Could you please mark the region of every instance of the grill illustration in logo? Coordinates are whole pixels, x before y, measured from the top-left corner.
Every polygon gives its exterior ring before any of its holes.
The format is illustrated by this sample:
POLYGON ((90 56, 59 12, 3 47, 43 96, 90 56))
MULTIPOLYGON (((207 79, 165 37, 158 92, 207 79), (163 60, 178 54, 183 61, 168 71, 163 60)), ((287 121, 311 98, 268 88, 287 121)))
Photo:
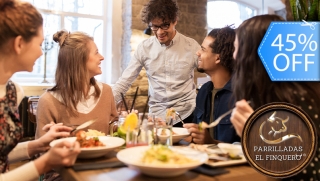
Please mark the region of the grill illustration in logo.
POLYGON ((263 128, 268 121, 268 123, 272 123, 270 126, 271 131, 267 134, 273 134, 273 137, 276 137, 277 134, 284 133, 287 131, 287 128, 285 124, 289 121, 289 117, 285 118, 287 119, 281 119, 283 118, 276 117, 276 111, 274 111, 274 112, 266 121, 262 123, 259 129, 259 134, 261 138, 265 143, 272 144, 278 144, 289 139, 294 138, 298 138, 302 143, 302 137, 301 139, 300 135, 294 133, 292 134, 288 134, 277 139, 273 140, 269 140, 264 137, 262 133, 263 128), (280 129, 276 130, 277 127, 280 127, 280 129))
POLYGON ((244 154, 249 164, 261 173, 274 178, 284 178, 292 176, 303 170, 310 162, 314 156, 317 145, 317 135, 315 127, 312 121, 304 111, 294 105, 287 103, 271 103, 258 108, 249 118, 245 124, 242 136, 242 146, 244 154))

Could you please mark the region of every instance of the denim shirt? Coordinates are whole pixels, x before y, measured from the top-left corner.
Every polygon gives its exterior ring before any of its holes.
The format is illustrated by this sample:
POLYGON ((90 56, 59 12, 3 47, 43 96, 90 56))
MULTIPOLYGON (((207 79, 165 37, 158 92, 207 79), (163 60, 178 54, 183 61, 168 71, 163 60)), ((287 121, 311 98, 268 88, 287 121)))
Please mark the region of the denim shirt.
POLYGON ((149 113, 153 113, 158 116, 165 116, 167 108, 173 108, 180 113, 183 120, 193 113, 195 106, 196 91, 194 81, 194 70, 197 66, 197 57, 196 52, 200 49, 200 45, 195 40, 176 32, 176 34, 171 42, 168 46, 160 44, 157 38, 153 36, 141 42, 138 46, 128 66, 124 71, 121 77, 112 88, 116 102, 121 100, 121 93, 125 94, 144 66, 148 79, 149 86, 148 93, 150 97, 149 100, 149 113))
MULTIPOLYGON (((202 121, 202 120, 209 124, 210 123, 210 119, 211 105, 213 85, 212 81, 209 81, 203 85, 199 91, 196 98, 196 107, 194 111, 194 123, 198 123, 202 121)), ((232 99, 231 80, 229 80, 225 86, 221 90, 216 93, 214 101, 214 105, 213 120, 217 119, 221 115, 234 107, 234 100, 232 99)), ((227 115, 229 116, 224 117, 216 127, 214 127, 214 139, 224 142, 231 143, 235 142, 240 141, 240 137, 236 133, 230 120, 231 115, 227 115)))

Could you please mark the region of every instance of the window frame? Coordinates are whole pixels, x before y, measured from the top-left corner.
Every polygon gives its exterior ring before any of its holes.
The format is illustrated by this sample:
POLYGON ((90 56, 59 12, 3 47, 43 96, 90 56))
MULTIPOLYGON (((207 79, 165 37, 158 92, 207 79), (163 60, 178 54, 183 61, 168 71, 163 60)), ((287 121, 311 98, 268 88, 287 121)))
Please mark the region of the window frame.
MULTIPOLYGON (((39 12, 43 14, 54 15, 60 15, 60 29, 65 29, 65 25, 64 21, 65 17, 69 16, 81 18, 88 18, 93 19, 102 20, 103 24, 102 45, 102 50, 99 50, 101 54, 106 58, 101 62, 102 74, 95 78, 101 82, 111 83, 112 70, 111 72, 108 65, 111 65, 111 57, 113 56, 108 56, 108 53, 113 51, 111 46, 112 42, 112 28, 112 12, 114 3, 109 0, 108 1, 102 0, 103 6, 102 15, 96 15, 86 14, 75 12, 69 12, 57 10, 53 10, 47 9, 37 8, 39 12), (109 38, 109 41, 106 40, 109 38)), ((27 85, 42 84, 44 78, 44 74, 42 77, 18 77, 13 75, 12 80, 22 85, 27 85)), ((54 83, 54 77, 52 78, 46 78, 46 80, 50 82, 49 85, 54 83)), ((31 72, 27 72, 27 74, 32 74, 31 72)), ((44 51, 42 56, 45 55, 44 51)), ((40 68, 43 70, 45 67, 40 68)), ((43 66, 43 62, 42 64, 41 66, 43 66)))
MULTIPOLYGON (((215 2, 219 1, 224 2, 228 1, 230 2, 234 2, 241 5, 245 6, 253 10, 254 10, 254 16, 258 15, 259 9, 260 8, 257 8, 251 5, 244 2, 233 0, 207 0, 207 3, 211 2, 215 2)), ((207 27, 208 33, 214 28, 210 27, 209 28, 208 18, 207 16, 207 27)))

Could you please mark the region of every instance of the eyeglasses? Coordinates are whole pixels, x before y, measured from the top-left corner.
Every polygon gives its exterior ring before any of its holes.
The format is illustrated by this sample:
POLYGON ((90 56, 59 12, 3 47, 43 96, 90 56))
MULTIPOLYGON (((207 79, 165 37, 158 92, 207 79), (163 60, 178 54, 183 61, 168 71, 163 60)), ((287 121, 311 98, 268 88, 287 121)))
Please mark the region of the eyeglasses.
POLYGON ((149 27, 150 27, 152 31, 156 31, 160 28, 163 30, 168 30, 170 26, 170 23, 165 23, 159 26, 153 25, 149 25, 149 27))

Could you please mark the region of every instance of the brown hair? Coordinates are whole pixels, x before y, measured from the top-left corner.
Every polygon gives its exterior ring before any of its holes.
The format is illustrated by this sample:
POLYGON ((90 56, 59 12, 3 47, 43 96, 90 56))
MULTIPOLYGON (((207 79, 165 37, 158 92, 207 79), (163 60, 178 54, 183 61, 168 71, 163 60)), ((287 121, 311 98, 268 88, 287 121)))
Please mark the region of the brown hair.
POLYGON ((299 106, 301 101, 301 97, 304 97, 306 102, 316 110, 320 110, 316 102, 320 100, 319 89, 320 91, 320 83, 316 82, 297 82, 291 81, 285 82, 273 82, 269 77, 258 55, 257 50, 269 26, 272 21, 282 21, 283 19, 276 15, 259 15, 261 16, 256 16, 245 21, 240 25, 236 31, 238 42, 238 51, 235 62, 235 71, 232 84, 233 86, 233 92, 237 101, 243 99, 252 101, 254 108, 257 108, 265 104, 273 102, 288 102, 299 106))
POLYGON ((7 42, 12 38, 14 38, 20 35, 28 43, 32 38, 38 34, 38 30, 43 24, 43 19, 41 15, 34 6, 27 2, 22 2, 15 0, 1 0, 0 3, 0 51, 5 47, 7 42))
POLYGON ((53 35, 53 40, 59 44, 60 48, 58 56, 58 60, 55 78, 56 85, 48 91, 57 91, 61 96, 63 102, 69 110, 76 116, 77 111, 76 108, 77 104, 81 101, 82 97, 86 97, 91 85, 95 87, 95 96, 97 99, 100 95, 101 91, 98 86, 94 77, 91 77, 89 82, 85 81, 89 79, 88 75, 89 76, 86 64, 89 58, 90 50, 87 43, 94 39, 85 33, 81 32, 77 32, 69 33, 63 30, 59 31, 53 35))
POLYGON ((150 0, 144 7, 141 14, 142 22, 149 24, 153 19, 158 18, 162 19, 164 23, 165 22, 170 22, 172 23, 176 21, 179 15, 179 8, 176 1, 174 0, 150 0))

